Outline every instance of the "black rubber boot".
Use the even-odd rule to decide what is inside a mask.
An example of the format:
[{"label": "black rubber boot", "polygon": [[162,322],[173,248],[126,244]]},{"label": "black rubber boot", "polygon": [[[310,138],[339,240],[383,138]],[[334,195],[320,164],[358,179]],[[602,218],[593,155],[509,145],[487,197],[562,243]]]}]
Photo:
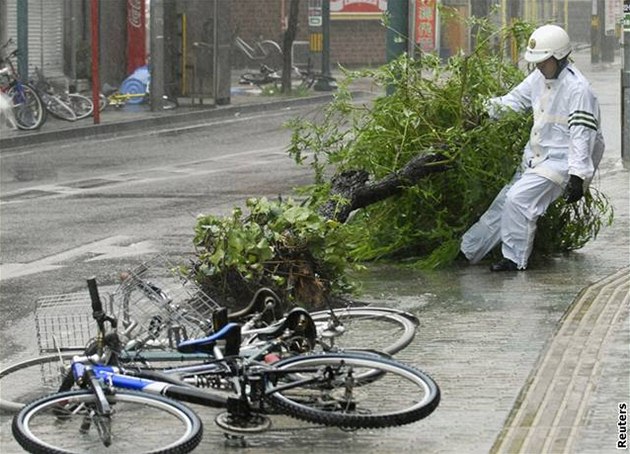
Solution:
[{"label": "black rubber boot", "polygon": [[490,269],[492,272],[509,271],[518,271],[518,267],[517,264],[512,261],[508,259],[505,258],[500,261],[491,265]]}]

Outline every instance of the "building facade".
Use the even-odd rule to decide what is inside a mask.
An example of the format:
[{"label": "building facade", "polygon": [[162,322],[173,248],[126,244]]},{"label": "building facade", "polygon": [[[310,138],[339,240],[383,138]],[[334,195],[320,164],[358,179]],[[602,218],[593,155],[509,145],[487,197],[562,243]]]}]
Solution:
[{"label": "building facade", "polygon": [[[117,86],[130,74],[137,59],[138,40],[146,40],[146,64],[153,57],[153,65],[160,68],[170,91],[179,96],[202,95],[225,89],[226,77],[232,69],[257,68],[261,61],[249,57],[234,44],[237,37],[253,48],[262,40],[272,40],[281,45],[291,0],[99,0],[99,70],[101,83]],[[66,79],[69,85],[86,85],[91,77],[91,33],[92,23],[91,0],[0,0],[0,37],[3,43],[10,37],[17,37],[20,26],[27,29],[29,74],[36,67],[41,68],[48,77]],[[567,26],[575,42],[589,43],[592,35],[593,8],[619,0],[441,0],[438,8],[434,7],[433,0],[388,0],[408,2],[410,18],[424,16],[423,23],[411,21],[409,29],[414,36],[425,33],[419,43],[445,58],[458,51],[470,51],[471,33],[465,19],[471,15],[486,16],[499,23],[507,23],[513,16],[539,23],[554,22]],[[330,65],[347,67],[376,66],[385,63],[387,30],[382,12],[387,10],[387,0],[329,0],[331,7],[330,34]],[[293,53],[295,62],[304,65],[308,63],[323,0],[299,0],[299,16],[297,33]],[[162,17],[163,47],[150,50],[152,13],[158,4]],[[129,22],[137,19],[139,8],[143,12],[146,26],[140,35],[130,35]],[[26,14],[17,7],[27,5]],[[421,13],[418,5],[425,8]]]}]

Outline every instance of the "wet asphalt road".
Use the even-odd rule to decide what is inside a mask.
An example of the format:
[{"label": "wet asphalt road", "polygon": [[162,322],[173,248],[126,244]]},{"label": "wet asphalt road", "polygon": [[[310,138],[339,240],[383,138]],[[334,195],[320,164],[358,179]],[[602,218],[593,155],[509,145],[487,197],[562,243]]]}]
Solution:
[{"label": "wet asphalt road", "polygon": [[[618,67],[588,67],[588,74],[601,98],[607,149],[597,184],[609,196],[615,208],[615,224],[603,229],[598,239],[575,253],[540,259],[526,272],[502,275],[489,274],[485,264],[430,272],[384,265],[372,266],[358,277],[364,284],[365,297],[375,302],[407,310],[419,316],[421,323],[414,343],[398,356],[431,374],[442,388],[442,405],[428,419],[403,427],[377,431],[344,432],[334,429],[314,428],[282,417],[274,422],[274,431],[247,439],[244,445],[229,441],[213,425],[214,412],[197,407],[207,429],[199,452],[257,452],[324,453],[342,451],[350,453],[490,453],[520,395],[535,374],[563,320],[581,290],[629,265],[629,174],[620,161]],[[110,141],[87,147],[92,157],[84,164],[75,157],[87,150],[68,152],[62,177],[44,176],[66,152],[56,154],[20,151],[35,161],[43,159],[44,184],[6,180],[6,157],[2,156],[2,194],[23,194],[14,202],[2,204],[2,358],[30,355],[36,347],[33,333],[32,311],[35,299],[42,294],[77,291],[82,287],[81,277],[94,274],[106,282],[113,282],[115,271],[157,250],[175,253],[189,250],[194,213],[206,210],[223,213],[250,195],[285,193],[293,186],[308,181],[308,171],[296,170],[281,152],[286,136],[275,127],[263,127],[266,132],[236,133],[253,139],[228,157],[206,155],[210,143],[232,148],[239,140],[222,136],[227,126],[221,125],[208,138],[170,133],[149,144],[144,140]],[[592,385],[587,407],[570,452],[597,453],[616,452],[617,402],[628,401],[628,305],[609,325],[612,334],[597,352],[598,373]],[[2,453],[19,452],[8,431],[8,417],[2,415]],[[193,155],[183,158],[165,152],[173,146]],[[27,195],[33,190],[57,192],[55,196]],[[387,398],[396,399],[396,390],[385,390]],[[204,146],[193,152],[189,140]],[[124,161],[133,149],[135,157],[131,163]],[[110,167],[101,172],[99,158]],[[5,280],[5,269],[17,274]],[[38,272],[20,274],[38,267]],[[275,136],[267,142],[260,138]]]}]

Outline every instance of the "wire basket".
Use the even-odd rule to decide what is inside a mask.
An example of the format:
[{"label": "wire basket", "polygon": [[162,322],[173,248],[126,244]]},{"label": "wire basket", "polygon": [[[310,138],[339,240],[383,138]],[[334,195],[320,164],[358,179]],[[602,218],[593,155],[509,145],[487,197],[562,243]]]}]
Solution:
[{"label": "wire basket", "polygon": [[82,350],[91,338],[96,335],[96,324],[92,317],[92,312],[89,293],[79,293],[47,296],[39,298],[36,302],[35,320],[38,343],[40,354],[62,351]]},{"label": "wire basket", "polygon": [[183,340],[207,336],[212,329],[212,314],[220,306],[201,290],[196,284],[189,280],[183,270],[163,256],[159,256],[130,271],[121,273],[122,282],[112,295],[112,302],[119,324],[118,328],[127,342],[126,349],[153,347],[174,348]]}]

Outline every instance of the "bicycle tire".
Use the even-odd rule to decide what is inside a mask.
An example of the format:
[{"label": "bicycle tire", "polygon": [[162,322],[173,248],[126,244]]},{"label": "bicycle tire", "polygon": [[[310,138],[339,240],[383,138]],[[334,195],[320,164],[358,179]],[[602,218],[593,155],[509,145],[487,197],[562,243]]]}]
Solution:
[{"label": "bicycle tire", "polygon": [[46,94],[45,97],[45,102],[46,108],[50,114],[59,119],[67,121],[77,121],[77,116],[72,107],[56,95]]},{"label": "bicycle tire", "polygon": [[41,398],[29,404],[14,417],[12,425],[12,432],[18,443],[26,450],[33,453],[59,454],[83,452],[97,453],[101,452],[132,453],[190,453],[201,441],[203,430],[202,422],[193,411],[181,403],[159,396],[124,390],[106,396],[112,408],[111,446],[104,446],[98,431],[91,428],[91,423],[98,424],[97,419],[89,410],[96,403],[96,395],[86,389],[55,394]]},{"label": "bicycle tire", "polygon": [[71,93],[67,95],[68,97],[68,101],[71,107],[75,113],[77,120],[83,119],[88,117],[92,114],[94,109],[94,105],[91,99],[87,97],[77,93]]},{"label": "bicycle tire", "polygon": [[282,50],[278,43],[274,41],[270,40],[264,40],[259,43],[259,45],[262,50],[264,55],[263,63],[274,70],[278,70],[282,68],[283,62],[283,55]]},{"label": "bicycle tire", "polygon": [[[356,307],[349,307],[314,312],[310,314],[316,324],[318,339],[329,339],[329,345],[323,344],[326,350],[330,350],[335,348],[373,350],[393,355],[408,346],[414,339],[418,321],[400,311],[390,310],[386,308]],[[335,325],[340,322],[340,326]]]},{"label": "bicycle tire", "polygon": [[243,82],[260,87],[266,85],[279,82],[280,78],[276,76],[272,76],[273,73],[269,74],[259,73],[243,73],[240,77]]},{"label": "bicycle tire", "polygon": [[[382,428],[408,424],[427,417],[438,407],[440,400],[440,389],[431,377],[415,368],[395,361],[374,356],[344,353],[296,356],[276,363],[273,368],[288,373],[288,379],[284,383],[279,372],[269,372],[266,376],[266,399],[275,408],[288,416],[318,424],[348,428]],[[363,368],[378,372],[379,380],[354,381],[353,375],[360,375]],[[308,368],[314,369],[313,376],[322,376],[310,384],[295,380],[296,373],[303,378],[308,377]],[[287,388],[281,388],[286,383]]]},{"label": "bicycle tire", "polygon": [[[10,412],[15,412],[23,408],[26,403],[37,397],[58,391],[60,385],[63,379],[63,375],[60,370],[60,359],[59,355],[47,355],[26,360],[9,366],[0,371],[0,409]],[[78,352],[73,353],[62,353],[61,359],[70,361]]]},{"label": "bicycle tire", "polygon": [[24,130],[34,130],[39,128],[45,123],[47,115],[47,111],[41,98],[34,87],[29,84],[21,84],[22,92],[18,92],[15,85],[8,90],[7,94],[12,100],[15,117],[18,128]]}]

